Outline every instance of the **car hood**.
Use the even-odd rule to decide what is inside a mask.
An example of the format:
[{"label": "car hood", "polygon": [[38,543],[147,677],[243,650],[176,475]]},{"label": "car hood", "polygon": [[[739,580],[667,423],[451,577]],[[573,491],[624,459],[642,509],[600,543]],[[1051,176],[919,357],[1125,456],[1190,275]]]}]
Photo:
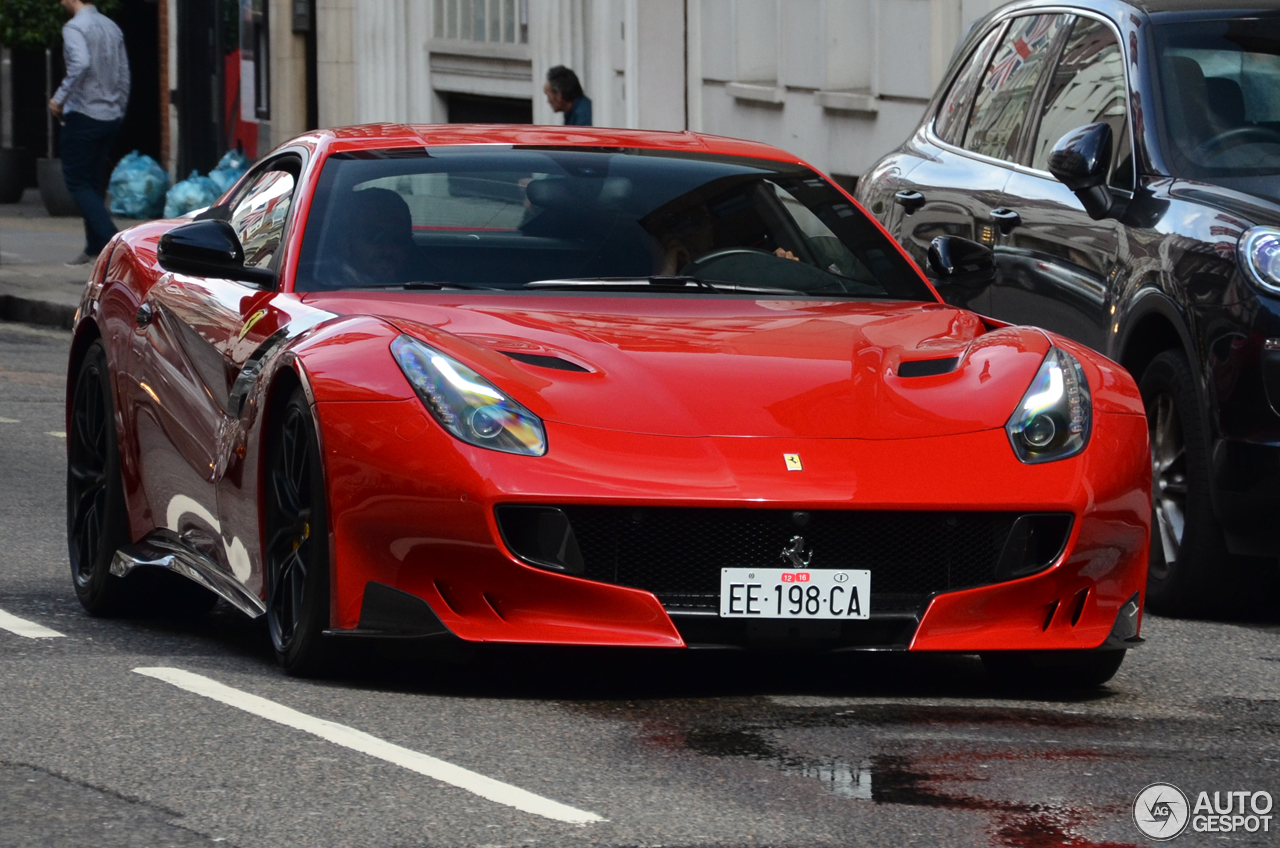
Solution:
[{"label": "car hood", "polygon": [[[1013,327],[992,330],[972,313],[941,304],[648,296],[387,294],[343,294],[307,295],[307,300],[339,314],[374,314],[466,363],[548,422],[654,435],[890,439],[948,435],[1003,427],[1028,387],[1050,345],[1043,332]],[[904,361],[955,360],[947,374],[900,376]]]},{"label": "car hood", "polygon": [[1236,226],[1273,225],[1280,224],[1280,176],[1243,178],[1220,178],[1216,184],[1179,179],[1172,184],[1169,194],[1174,197],[1207,205],[1243,219],[1239,221],[1227,219],[1225,223]]}]

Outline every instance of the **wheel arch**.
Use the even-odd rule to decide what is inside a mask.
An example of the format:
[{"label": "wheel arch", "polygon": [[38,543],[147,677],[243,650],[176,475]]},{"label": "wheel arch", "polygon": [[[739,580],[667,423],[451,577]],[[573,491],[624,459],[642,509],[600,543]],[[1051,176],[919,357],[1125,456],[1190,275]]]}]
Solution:
[{"label": "wheel arch", "polygon": [[257,503],[261,558],[264,571],[263,580],[264,594],[267,586],[265,570],[268,566],[265,534],[266,526],[266,464],[268,454],[277,430],[277,426],[285,406],[295,391],[301,389],[311,411],[312,423],[316,435],[323,491],[325,495],[325,512],[328,517],[329,589],[330,608],[329,613],[330,627],[335,619],[335,605],[336,549],[329,473],[319,410],[311,381],[301,357],[293,350],[284,351],[262,395],[262,415],[257,427],[263,450],[259,450]]},{"label": "wheel arch", "polygon": [[[73,332],[68,359],[67,377],[65,388],[65,422],[68,432],[70,427],[70,419],[76,381],[88,350],[93,343],[104,337],[95,320],[91,317],[84,317],[77,325]],[[112,394],[117,410],[119,407],[119,400],[114,381],[112,381]]]},{"label": "wheel arch", "polygon": [[[1117,359],[1130,373],[1136,382],[1140,382],[1144,371],[1151,361],[1163,351],[1173,349],[1182,351],[1198,374],[1201,370],[1197,350],[1184,317],[1176,305],[1161,294],[1152,291],[1145,295],[1140,295],[1131,306],[1122,329]],[[1201,380],[1196,380],[1196,392],[1203,408],[1204,388]]]},{"label": "wheel arch", "polygon": [[[1138,296],[1129,311],[1129,315],[1122,329],[1119,360],[1139,384],[1146,368],[1154,358],[1166,350],[1180,350],[1186,357],[1193,375],[1193,389],[1202,430],[1210,441],[1206,448],[1212,456],[1214,442],[1219,436],[1217,409],[1208,387],[1204,366],[1185,316],[1176,304],[1164,294],[1149,289],[1147,294]],[[1215,515],[1221,515],[1218,488],[1211,484],[1209,488],[1210,501]]]}]

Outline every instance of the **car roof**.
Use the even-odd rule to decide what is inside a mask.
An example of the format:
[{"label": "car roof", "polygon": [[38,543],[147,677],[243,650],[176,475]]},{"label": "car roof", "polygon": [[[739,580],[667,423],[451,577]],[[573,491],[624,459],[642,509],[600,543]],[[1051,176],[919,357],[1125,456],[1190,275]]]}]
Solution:
[{"label": "car roof", "polygon": [[768,144],[690,132],[672,132],[608,128],[523,125],[461,124],[431,125],[381,123],[325,129],[309,136],[331,152],[424,146],[503,145],[597,148],[644,148],[752,157],[805,164],[798,156]]},{"label": "car roof", "polygon": [[1014,3],[996,10],[995,14],[1002,14],[1010,10],[1031,11],[1043,6],[1062,7],[1074,7],[1096,11],[1118,21],[1127,10],[1136,10],[1163,21],[1184,17],[1188,18],[1245,17],[1261,13],[1280,12],[1280,0],[1064,0],[1034,0],[1034,2]]},{"label": "car roof", "polygon": [[1215,12],[1226,13],[1229,17],[1234,13],[1245,15],[1258,12],[1280,11],[1280,2],[1260,0],[1202,0],[1131,0],[1131,4],[1151,14],[1187,12]]}]

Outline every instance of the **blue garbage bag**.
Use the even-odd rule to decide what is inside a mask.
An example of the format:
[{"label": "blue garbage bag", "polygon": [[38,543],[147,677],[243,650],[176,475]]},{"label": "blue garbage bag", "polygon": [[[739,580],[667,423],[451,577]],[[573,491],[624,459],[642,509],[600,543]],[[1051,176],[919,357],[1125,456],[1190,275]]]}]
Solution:
[{"label": "blue garbage bag", "polygon": [[164,208],[164,218],[173,218],[181,216],[189,212],[211,205],[220,194],[215,183],[209,177],[201,176],[194,169],[188,178],[175,184],[166,194]]},{"label": "blue garbage bag", "polygon": [[166,192],[169,187],[169,177],[157,161],[134,150],[119,161],[112,172],[109,184],[111,198],[110,211],[113,215],[130,218],[156,218],[163,212]]},{"label": "blue garbage bag", "polygon": [[219,196],[228,189],[244,174],[248,167],[248,160],[240,150],[231,150],[225,154],[214,169],[208,176],[218,188]]}]

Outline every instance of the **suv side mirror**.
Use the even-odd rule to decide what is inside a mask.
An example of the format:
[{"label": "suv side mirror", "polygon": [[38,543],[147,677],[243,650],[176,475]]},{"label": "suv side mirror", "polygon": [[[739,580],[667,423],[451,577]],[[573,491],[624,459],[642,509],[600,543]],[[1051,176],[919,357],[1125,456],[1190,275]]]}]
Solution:
[{"label": "suv side mirror", "polygon": [[262,288],[274,287],[276,274],[270,270],[244,266],[245,255],[235,231],[225,220],[201,220],[175,227],[161,236],[158,247],[158,262],[165,271],[241,281]]},{"label": "suv side mirror", "polygon": [[975,288],[994,282],[996,269],[993,250],[981,244],[956,236],[941,236],[933,239],[928,252],[928,263],[935,276],[935,285],[955,284]]},{"label": "suv side mirror", "polygon": [[1064,135],[1056,144],[1049,155],[1048,170],[1077,196],[1092,219],[1099,220],[1108,216],[1113,208],[1113,198],[1106,184],[1112,153],[1112,129],[1107,123],[1092,123],[1078,128]]}]

